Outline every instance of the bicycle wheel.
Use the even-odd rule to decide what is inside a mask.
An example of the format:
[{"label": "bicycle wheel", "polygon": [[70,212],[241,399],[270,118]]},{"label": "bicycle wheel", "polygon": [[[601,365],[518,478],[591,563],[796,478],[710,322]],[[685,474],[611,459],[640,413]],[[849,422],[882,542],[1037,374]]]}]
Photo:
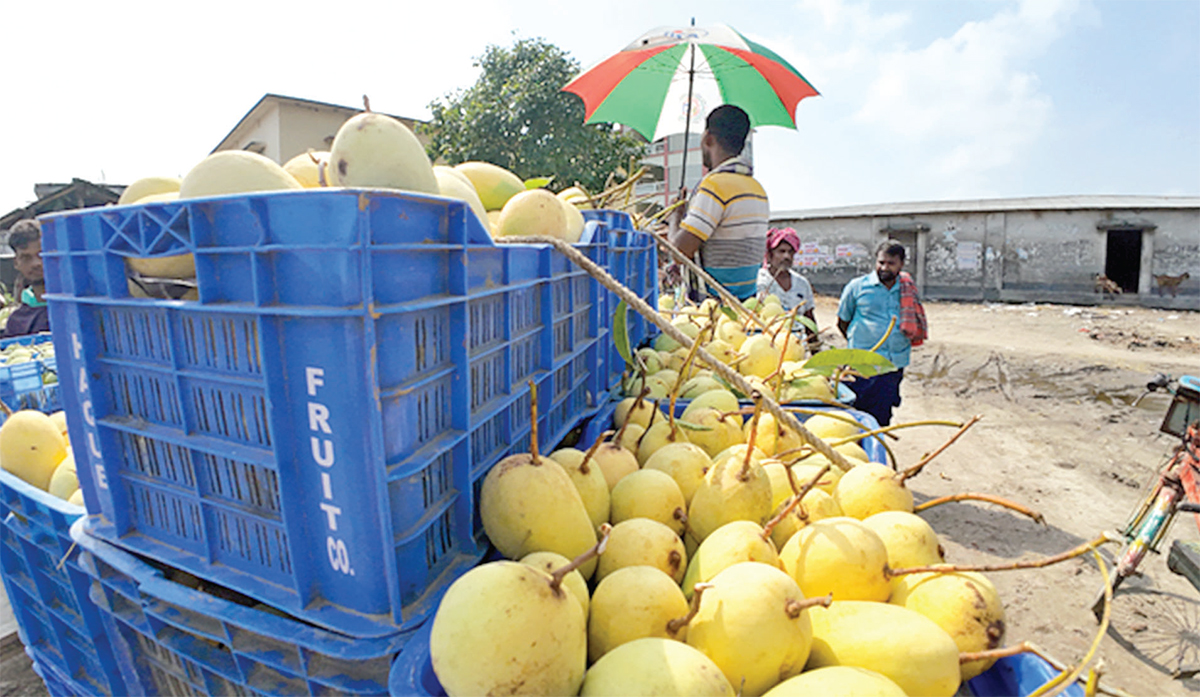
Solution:
[{"label": "bicycle wheel", "polygon": [[1190,678],[1200,671],[1200,600],[1169,592],[1135,587],[1126,589],[1120,603],[1114,603],[1108,633],[1115,641],[1141,661],[1160,672],[1180,678]]}]

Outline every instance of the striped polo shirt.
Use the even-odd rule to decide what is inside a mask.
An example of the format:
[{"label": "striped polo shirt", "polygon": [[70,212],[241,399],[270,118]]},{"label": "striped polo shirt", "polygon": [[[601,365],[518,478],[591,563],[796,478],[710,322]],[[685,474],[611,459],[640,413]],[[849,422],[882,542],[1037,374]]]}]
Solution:
[{"label": "striped polo shirt", "polygon": [[680,227],[702,240],[699,262],[705,270],[739,299],[748,299],[757,292],[757,273],[762,264],[766,249],[769,209],[767,197],[761,185],[754,179],[751,165],[743,159],[731,158],[715,168],[702,179],[690,200],[687,214]]}]

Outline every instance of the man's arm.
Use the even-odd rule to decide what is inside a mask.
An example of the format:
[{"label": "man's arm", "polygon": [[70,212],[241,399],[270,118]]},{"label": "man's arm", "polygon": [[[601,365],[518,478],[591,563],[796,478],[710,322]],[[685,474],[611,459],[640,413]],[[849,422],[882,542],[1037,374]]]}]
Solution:
[{"label": "man's arm", "polygon": [[677,228],[669,232],[668,241],[689,259],[694,259],[696,253],[700,248],[702,240],[686,230],[681,228]]},{"label": "man's arm", "polygon": [[837,315],[837,326],[843,337],[848,339],[848,330],[850,322],[853,318],[856,310],[856,297],[854,291],[854,286],[855,282],[853,280],[844,287],[839,303]]},{"label": "man's arm", "polygon": [[[667,217],[668,227],[667,240],[689,259],[694,259],[696,253],[699,249],[702,242],[700,238],[680,226],[688,209],[687,203],[680,203]],[[677,201],[683,201],[683,193]]]}]

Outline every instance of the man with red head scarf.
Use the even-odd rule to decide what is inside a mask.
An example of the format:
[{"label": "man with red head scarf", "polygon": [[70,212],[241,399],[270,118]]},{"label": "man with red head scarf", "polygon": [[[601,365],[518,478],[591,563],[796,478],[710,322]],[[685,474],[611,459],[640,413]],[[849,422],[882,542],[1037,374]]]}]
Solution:
[{"label": "man with red head scarf", "polygon": [[[800,249],[800,241],[793,228],[773,228],[768,231],[766,253],[762,267],[757,272],[757,288],[759,296],[774,295],[779,298],[781,306],[787,311],[800,307],[799,313],[816,323],[814,312],[815,310],[814,295],[810,282],[797,272],[794,267],[795,254]],[[816,340],[816,331],[810,336],[810,343]]]}]

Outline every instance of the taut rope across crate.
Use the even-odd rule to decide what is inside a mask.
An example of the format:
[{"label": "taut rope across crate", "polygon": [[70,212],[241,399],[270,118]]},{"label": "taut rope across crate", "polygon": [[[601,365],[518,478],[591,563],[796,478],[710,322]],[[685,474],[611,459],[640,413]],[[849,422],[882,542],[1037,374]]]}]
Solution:
[{"label": "taut rope across crate", "polygon": [[[596,279],[599,283],[622,299],[633,309],[673,339],[690,350],[693,346],[693,340],[661,317],[658,312],[620,283],[604,270],[566,242],[556,238],[539,236],[504,238],[495,240],[497,244],[549,244]],[[773,399],[764,395],[761,400],[763,406],[781,424],[794,431],[818,452],[844,471],[851,469],[852,465],[844,456],[807,430],[795,416],[785,410]],[[696,355],[711,367],[716,373],[743,393],[749,395],[757,390],[740,375],[700,347],[696,347]],[[736,303],[736,299],[717,284],[718,293],[729,296]],[[705,279],[715,284],[711,279]],[[750,313],[743,307],[744,312]]]}]

